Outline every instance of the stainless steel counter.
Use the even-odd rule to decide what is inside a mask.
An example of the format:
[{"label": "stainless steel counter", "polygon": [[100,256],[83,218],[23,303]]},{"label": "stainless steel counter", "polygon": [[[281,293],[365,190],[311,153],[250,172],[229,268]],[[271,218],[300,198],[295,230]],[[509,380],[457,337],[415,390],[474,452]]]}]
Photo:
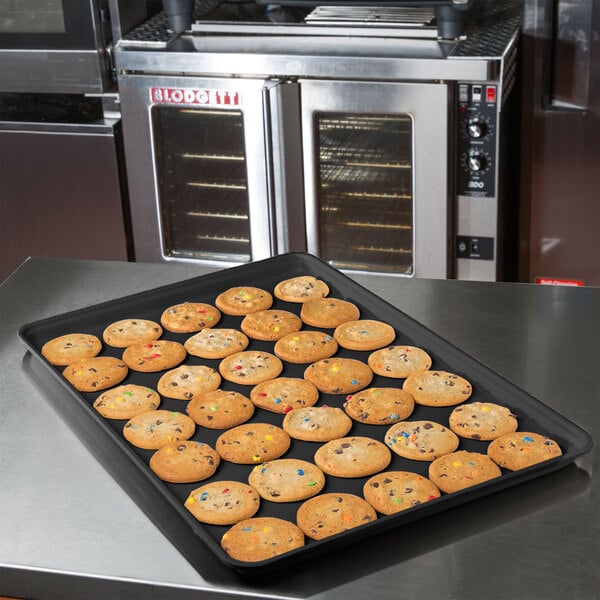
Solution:
[{"label": "stainless steel counter", "polygon": [[[185,266],[31,258],[0,286],[2,378],[0,396],[0,594],[31,598],[218,598],[241,597],[352,599],[501,599],[588,600],[600,597],[600,464],[598,448],[558,472],[410,524],[339,551],[262,578],[246,578],[229,570],[207,553],[200,573],[193,569],[115,481],[69,425],[69,418],[56,403],[56,393],[17,341],[17,329],[27,322],[207,273],[207,269]],[[359,276],[358,281],[581,426],[600,439],[600,288],[543,287],[525,284],[393,279]]]}]

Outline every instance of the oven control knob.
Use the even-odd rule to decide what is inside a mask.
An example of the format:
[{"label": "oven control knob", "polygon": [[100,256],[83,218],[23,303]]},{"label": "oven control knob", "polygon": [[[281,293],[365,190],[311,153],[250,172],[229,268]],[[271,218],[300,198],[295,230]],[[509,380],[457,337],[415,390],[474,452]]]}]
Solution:
[{"label": "oven control knob", "polygon": [[468,160],[467,164],[470,171],[475,172],[481,172],[486,168],[487,162],[485,157],[481,155],[477,154],[473,154],[468,156]]},{"label": "oven control knob", "polygon": [[479,120],[473,120],[468,123],[467,127],[467,131],[470,138],[475,139],[479,139],[485,136],[487,132],[487,127],[485,123]]}]

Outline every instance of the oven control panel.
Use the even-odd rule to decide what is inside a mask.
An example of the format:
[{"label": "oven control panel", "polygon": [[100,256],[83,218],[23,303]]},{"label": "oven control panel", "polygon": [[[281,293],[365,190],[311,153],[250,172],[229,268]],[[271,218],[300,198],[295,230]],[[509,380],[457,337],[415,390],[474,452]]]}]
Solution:
[{"label": "oven control panel", "polygon": [[458,88],[458,191],[458,195],[481,197],[495,197],[496,150],[498,87],[492,84],[473,84],[459,83]]}]

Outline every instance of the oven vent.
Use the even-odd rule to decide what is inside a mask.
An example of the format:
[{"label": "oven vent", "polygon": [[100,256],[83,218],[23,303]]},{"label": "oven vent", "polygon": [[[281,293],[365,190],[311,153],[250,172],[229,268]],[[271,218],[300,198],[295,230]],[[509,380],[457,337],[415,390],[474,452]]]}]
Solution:
[{"label": "oven vent", "polygon": [[305,22],[310,24],[335,26],[340,25],[360,25],[365,27],[390,26],[415,28],[419,29],[433,26],[435,18],[433,9],[422,8],[390,7],[335,6],[321,6],[316,8],[305,18]]}]

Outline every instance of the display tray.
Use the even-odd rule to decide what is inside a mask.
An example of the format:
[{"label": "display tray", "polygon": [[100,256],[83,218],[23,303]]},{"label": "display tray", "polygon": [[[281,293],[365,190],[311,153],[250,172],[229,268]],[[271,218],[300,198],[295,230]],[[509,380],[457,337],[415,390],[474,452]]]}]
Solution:
[{"label": "display tray", "polygon": [[[594,442],[587,432],[379,297],[312,255],[294,253],[228,269],[24,325],[18,333],[21,342],[65,394],[60,400],[75,416],[77,433],[84,439],[92,439],[104,450],[98,453],[99,461],[109,457],[114,477],[193,565],[200,571],[203,553],[194,547],[204,544],[223,563],[242,573],[261,573],[298,562],[421,518],[559,469],[591,449]],[[520,430],[545,434],[559,443],[562,456],[513,473],[503,469],[500,477],[430,501],[389,516],[379,514],[376,520],[319,541],[308,539],[303,547],[260,562],[245,562],[232,559],[221,549],[220,540],[229,527],[199,523],[183,505],[192,490],[210,481],[235,480],[246,482],[253,465],[241,465],[223,461],[211,479],[189,484],[169,484],[159,479],[148,466],[153,451],[139,449],[125,441],[122,432],[125,421],[105,420],[91,405],[101,392],[85,393],[76,391],[62,376],[63,367],[52,366],[41,354],[41,348],[49,339],[70,333],[91,333],[102,339],[103,330],[114,321],[131,318],[148,319],[158,322],[163,311],[172,305],[187,301],[214,303],[216,296],[230,287],[248,285],[260,287],[271,292],[278,282],[291,277],[311,274],[323,280],[331,287],[329,296],[349,300],[360,308],[361,318],[385,321],[393,326],[397,335],[394,343],[421,347],[433,357],[432,369],[449,371],[468,379],[474,390],[468,401],[494,402],[506,406],[517,416]],[[363,485],[369,477],[341,478],[327,475],[323,492],[353,493],[361,497]],[[278,503],[262,500],[257,516],[275,516],[294,522],[301,502]],[[440,408],[417,405],[408,420],[432,420],[446,425],[453,407]],[[430,462],[409,460],[392,453],[392,461],[386,470],[411,471],[426,476]],[[313,462],[314,453],[321,444],[292,440],[291,447],[282,458],[299,458]],[[369,437],[382,441],[389,425],[368,425],[355,421],[348,435]],[[157,381],[164,372],[142,373],[131,370],[123,383],[135,383],[156,389]],[[249,422],[265,422],[281,426],[284,415],[258,408]],[[214,446],[217,438],[223,431],[197,426],[193,439]],[[459,449],[485,453],[489,442],[461,438]],[[403,381],[375,375],[369,387],[400,387]],[[187,402],[163,397],[160,408],[184,413]],[[321,394],[317,404],[342,407],[346,396]],[[301,377],[307,366],[285,362],[282,376]],[[284,302],[274,297],[273,307],[300,314],[301,304]],[[370,352],[352,351],[340,348],[336,355],[366,361]],[[218,327],[239,328],[242,317],[223,315]],[[223,380],[220,388],[240,392],[249,397],[252,386],[242,386]],[[218,369],[219,360],[208,360],[188,355],[183,364],[204,364]],[[273,352],[274,343],[251,340],[248,349]],[[161,339],[183,342],[193,334],[175,334],[165,330]],[[104,344],[100,355],[121,357],[123,350]]]}]

